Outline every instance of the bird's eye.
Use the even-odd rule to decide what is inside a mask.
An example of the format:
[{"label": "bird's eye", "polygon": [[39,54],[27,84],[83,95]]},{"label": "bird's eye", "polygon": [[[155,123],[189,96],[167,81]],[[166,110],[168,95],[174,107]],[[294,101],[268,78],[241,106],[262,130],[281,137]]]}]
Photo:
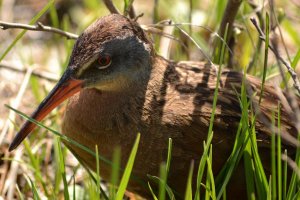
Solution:
[{"label": "bird's eye", "polygon": [[110,55],[106,54],[102,55],[101,54],[97,60],[98,65],[97,68],[100,69],[104,69],[110,66],[111,62],[111,58]]}]

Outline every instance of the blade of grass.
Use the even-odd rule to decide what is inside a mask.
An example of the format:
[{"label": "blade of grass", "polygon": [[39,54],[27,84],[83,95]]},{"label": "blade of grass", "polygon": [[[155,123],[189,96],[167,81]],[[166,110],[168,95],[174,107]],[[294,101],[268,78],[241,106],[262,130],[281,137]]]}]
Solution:
[{"label": "blade of grass", "polygon": [[[241,93],[240,101],[242,112],[242,120],[241,118],[242,124],[242,129],[245,135],[244,140],[245,147],[243,151],[244,164],[245,170],[246,181],[247,195],[248,199],[255,199],[255,185],[253,157],[251,147],[251,140],[249,140],[251,132],[251,130],[249,122],[249,116],[251,117],[253,116],[249,115],[250,102],[248,102],[248,98],[246,90],[246,84],[245,86],[246,80],[246,69],[245,69],[242,82]],[[250,117],[251,121],[253,120]]]},{"label": "blade of grass", "polygon": [[158,196],[160,200],[164,200],[165,198],[166,187],[167,183],[167,179],[169,171],[171,159],[172,149],[172,140],[173,139],[169,138],[168,143],[168,151],[166,164],[164,163],[161,164],[160,169],[160,180],[162,180],[163,181],[159,181],[159,196]]},{"label": "blade of grass", "polygon": [[41,102],[43,100],[42,96],[43,92],[41,91],[41,87],[39,82],[39,78],[35,77],[36,76],[31,76],[30,81],[31,90],[35,98],[38,102]]},{"label": "blade of grass", "polygon": [[154,200],[158,200],[158,199],[155,194],[150,184],[150,182],[148,182],[148,186]]},{"label": "blade of grass", "polygon": [[[251,145],[251,141],[249,140],[247,140],[246,146],[243,154],[244,158],[245,174],[246,180],[247,194],[247,198],[253,200],[255,199],[255,185],[254,170],[252,156]],[[250,132],[246,131],[247,136],[244,138],[248,138],[249,137],[249,133]]]},{"label": "blade of grass", "polygon": [[127,16],[132,6],[134,0],[124,0],[124,16]]},{"label": "blade of grass", "polygon": [[[204,162],[205,159],[206,161],[209,150],[209,146],[204,144],[206,143],[204,141],[203,144],[203,148],[204,146],[203,154],[202,154],[198,169],[197,178],[197,186],[194,199],[196,200],[200,200],[200,188],[203,175],[205,167],[205,163],[207,162]],[[207,144],[211,144],[213,136],[213,132],[207,136],[210,136],[207,139]]]},{"label": "blade of grass", "polygon": [[230,156],[224,165],[222,169],[217,176],[215,180],[216,183],[217,199],[220,199],[224,192],[228,183],[233,172],[235,167],[235,163],[237,163],[241,149],[241,139],[240,139],[242,123],[240,122],[238,130],[236,135],[236,139],[234,145],[233,150]]},{"label": "blade of grass", "polygon": [[269,190],[267,178],[262,164],[258,150],[257,144],[256,133],[255,128],[256,116],[252,117],[251,128],[250,132],[251,132],[250,136],[251,146],[253,158],[253,162],[255,171],[254,176],[255,180],[255,184],[257,193],[258,199],[266,199],[267,197],[268,190]]},{"label": "blade of grass", "polygon": [[171,161],[172,149],[172,138],[169,138],[168,145],[168,152],[167,156],[166,169],[167,175],[169,172],[170,165]]},{"label": "blade of grass", "polygon": [[[297,173],[294,171],[293,170],[292,175],[288,189],[288,193],[287,194],[286,199],[288,199],[288,200],[293,198],[296,192],[296,188],[297,188],[299,184],[298,182],[299,182]],[[298,166],[300,166],[300,148],[297,148],[296,152],[295,161]],[[300,140],[300,135],[298,135],[298,140]]]},{"label": "blade of grass", "polygon": [[27,176],[25,176],[25,178],[30,186],[31,190],[32,190],[33,198],[35,200],[40,200],[41,199],[38,192],[37,191],[36,187],[33,181]]},{"label": "blade of grass", "polygon": [[[179,195],[177,196],[181,195],[176,192],[177,191],[172,191],[172,190],[166,183],[165,188],[166,192],[167,191],[169,197],[170,198],[168,199],[175,200],[175,195],[173,194]],[[160,185],[160,182],[164,181],[159,178],[160,177],[148,175],[147,176],[150,180],[158,185],[159,183]],[[152,189],[150,184],[148,181],[148,185],[150,190],[151,191],[153,192],[153,189]],[[153,196],[157,199],[158,199],[155,194],[156,193],[153,193],[152,192],[152,196]]]},{"label": "blade of grass", "polygon": [[[283,165],[284,166],[283,171],[284,172],[283,175],[283,200],[285,200],[287,197],[287,160],[284,160]],[[287,151],[285,148],[284,154],[287,158]]]},{"label": "blade of grass", "polygon": [[16,189],[18,193],[18,199],[21,200],[25,200],[23,193],[21,192],[18,185],[16,183]]},{"label": "blade of grass", "polygon": [[50,7],[49,12],[50,10],[49,14],[50,12],[50,17],[53,27],[59,28],[59,22],[57,10],[55,6],[55,4],[52,4]]},{"label": "blade of grass", "polygon": [[[71,55],[72,51],[75,41],[73,40],[69,40],[65,38],[63,41],[64,41],[64,45],[63,46],[65,49],[66,55],[65,57],[61,57],[60,63],[62,67],[61,68],[60,74],[64,74],[63,73],[68,65]],[[67,31],[70,30],[71,23],[69,18],[68,15],[64,15],[63,17],[62,24],[63,30]]]},{"label": "blade of grass", "polygon": [[278,199],[283,199],[282,196],[282,188],[283,190],[282,181],[282,164],[281,153],[282,149],[281,144],[281,112],[280,107],[281,107],[280,103],[278,103],[278,107],[277,114],[278,112],[277,125],[278,129],[277,140],[277,170],[278,186],[277,184],[278,190]]},{"label": "blade of grass", "polygon": [[[88,173],[90,178],[93,182],[95,184],[97,184],[97,182],[96,178],[91,171],[85,164],[81,162],[81,160],[77,158],[77,159],[81,165],[85,168],[86,172]],[[110,200],[109,199],[104,190],[101,186],[100,189],[100,191],[102,195],[102,198],[106,200]],[[76,154],[72,154],[75,156],[76,158]],[[99,197],[100,196],[97,196],[97,200]],[[93,184],[92,187],[94,186]]]},{"label": "blade of grass", "polygon": [[[36,23],[42,15],[44,15],[47,11],[54,3],[55,2],[54,0],[50,0],[43,8],[43,9],[30,20],[29,25],[32,25]],[[1,55],[0,59],[0,63],[5,57],[11,50],[22,37],[23,37],[27,30],[22,30],[17,36],[11,44],[6,48],[5,52]]]},{"label": "blade of grass", "polygon": [[121,151],[120,147],[118,147],[114,149],[113,158],[111,181],[112,186],[110,188],[110,199],[115,199],[116,191],[116,186],[118,185],[119,179],[119,171],[120,165]]},{"label": "blade of grass", "polygon": [[[295,70],[296,67],[300,59],[300,48],[299,48],[291,64],[291,67]],[[286,72],[285,76],[286,78],[287,83],[291,77],[290,73],[288,72]],[[284,88],[284,83],[283,80],[280,86],[282,87],[280,88]]]},{"label": "blade of grass", "polygon": [[208,169],[207,169],[206,173],[206,177],[205,190],[205,199],[210,199],[211,191],[211,186]]},{"label": "blade of grass", "polygon": [[29,144],[28,141],[24,141],[24,146],[30,160],[31,166],[32,166],[34,170],[35,180],[40,183],[44,191],[46,196],[49,197],[50,197],[49,191],[48,193],[49,188],[47,188],[46,184],[42,176],[42,172],[40,166],[41,166],[40,164],[39,157],[34,156],[32,149]]},{"label": "blade of grass", "polygon": [[166,170],[166,165],[165,163],[161,163],[160,168],[160,179],[163,180],[159,182],[159,192],[158,199],[161,200],[165,200],[166,184],[167,175]]},{"label": "blade of grass", "polygon": [[208,182],[210,182],[210,186],[211,190],[210,193],[210,197],[212,200],[216,200],[216,196],[215,187],[214,177],[212,169],[212,156],[213,158],[212,150],[212,146],[211,144],[209,156],[207,158],[207,171],[208,176],[207,176],[210,181]]},{"label": "blade of grass", "polygon": [[223,200],[226,200],[227,199],[226,196],[227,198],[226,191],[227,190],[224,190],[223,194],[222,197],[223,195]]},{"label": "blade of grass", "polygon": [[270,200],[271,200],[272,196],[272,183],[271,185],[272,181],[272,176],[270,176],[269,181],[269,185],[268,186],[269,190],[268,188],[267,198],[265,199]]},{"label": "blade of grass", "polygon": [[134,162],[135,158],[137,152],[140,139],[140,133],[138,133],[136,139],[136,140],[133,147],[127,163],[126,166],[125,170],[122,177],[119,188],[116,195],[116,200],[122,200],[130,177]]},{"label": "blade of grass", "polygon": [[64,199],[69,200],[70,198],[69,192],[68,189],[68,183],[67,183],[65,167],[64,154],[62,148],[60,144],[61,144],[60,139],[59,137],[56,137],[55,142],[56,147],[57,145],[58,153],[59,158],[58,156],[59,161],[58,164],[59,164],[59,168],[60,174],[62,178],[64,187],[63,192],[64,190]]},{"label": "blade of grass", "polygon": [[100,196],[97,190],[98,190],[96,185],[93,179],[87,179],[87,182],[85,187],[87,188],[87,193],[88,199],[95,200],[100,199]]},{"label": "blade of grass", "polygon": [[266,23],[265,38],[265,48],[264,61],[263,76],[261,86],[261,91],[259,99],[259,104],[261,103],[264,87],[266,76],[268,60],[269,43],[270,24],[269,21],[269,15],[270,14],[266,13],[266,21],[265,25]]},{"label": "blade of grass", "polygon": [[[258,150],[256,135],[255,125],[256,121],[256,115],[253,116],[253,112],[251,112],[251,122],[249,130],[250,135],[251,147],[253,160],[254,170],[254,175],[255,183],[258,199],[266,199],[268,188],[268,183],[264,170],[260,157]],[[257,94],[253,94],[253,95],[250,99],[254,98],[256,95]],[[252,107],[249,109],[253,111],[253,108]]]},{"label": "blade of grass", "polygon": [[192,192],[192,182],[194,167],[194,161],[192,160],[190,167],[188,176],[186,189],[185,196],[185,200],[192,200],[193,195]]},{"label": "blade of grass", "polygon": [[54,168],[55,166],[55,171],[54,188],[54,193],[57,194],[60,192],[61,186],[62,177],[60,171],[60,156],[61,158],[60,153],[59,146],[57,142],[57,137],[54,137],[54,157],[55,163]]},{"label": "blade of grass", "polygon": [[[271,181],[271,199],[276,199],[277,193],[276,187],[277,183],[276,182],[277,178],[276,173],[276,139],[274,131],[271,136],[271,172],[272,176]],[[276,113],[272,112],[272,126],[275,126],[275,114]]]},{"label": "blade of grass", "polygon": [[[300,59],[300,48],[299,48],[291,64],[291,66],[294,70],[295,69]],[[288,74],[290,78],[290,74],[288,72]]]},{"label": "blade of grass", "polygon": [[97,192],[99,195],[99,197],[101,192],[100,190],[101,186],[100,185],[100,169],[99,156],[98,145],[95,145],[96,159],[96,180]]},{"label": "blade of grass", "polygon": [[[245,78],[245,74],[244,77],[242,84],[241,90],[241,94],[242,98],[240,99],[239,99],[241,110],[242,108],[242,115],[238,128],[232,152],[227,161],[224,165],[221,171],[218,175],[215,182],[216,182],[217,188],[217,199],[220,199],[233,173],[236,166],[240,160],[243,154],[245,146],[244,144],[247,144],[247,140],[248,140],[246,133],[248,130],[248,110],[249,104],[246,102],[247,103],[241,102],[247,98],[243,97],[246,96],[245,91],[245,84],[244,82]],[[237,91],[236,92],[237,97],[239,97],[239,95]]]},{"label": "blade of grass", "polygon": [[293,42],[297,44],[298,45],[300,45],[299,31],[297,29],[290,20],[283,20],[281,25],[282,25],[284,29],[293,40]]}]

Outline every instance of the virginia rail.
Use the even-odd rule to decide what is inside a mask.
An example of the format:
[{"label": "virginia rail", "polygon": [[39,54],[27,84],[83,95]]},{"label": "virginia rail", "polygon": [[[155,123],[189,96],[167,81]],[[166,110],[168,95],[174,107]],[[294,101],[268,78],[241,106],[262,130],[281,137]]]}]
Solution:
[{"label": "virginia rail", "polygon": [[[87,28],[78,39],[73,49],[68,67],[59,82],[31,116],[39,122],[53,109],[66,99],[69,99],[64,116],[62,127],[62,132],[70,138],[94,150],[97,144],[101,155],[110,159],[115,146],[120,146],[122,151],[121,165],[125,166],[137,133],[141,132],[141,139],[133,170],[134,174],[148,183],[147,174],[158,175],[160,163],[166,160],[168,138],[173,138],[173,147],[170,172],[168,176],[168,184],[182,195],[186,187],[186,179],[191,160],[198,163],[203,151],[203,141],[207,139],[207,133],[212,109],[213,95],[216,87],[217,73],[216,67],[202,62],[174,62],[163,58],[156,54],[150,41],[137,23],[117,14],[113,14],[99,19]],[[240,103],[236,92],[240,90],[243,77],[242,73],[232,71],[224,69],[221,75],[217,106],[215,114],[213,146],[213,173],[217,174],[228,157],[232,150],[237,128],[241,115]],[[258,118],[256,126],[258,144],[264,165],[268,169],[270,152],[264,148],[269,146],[269,138],[270,132]],[[262,114],[270,118],[273,109],[277,109],[279,99],[274,88],[266,84],[260,108]],[[237,169],[236,175],[231,179],[228,195],[236,195],[245,194],[245,190],[243,170]],[[81,149],[66,142],[72,152],[85,164],[93,170],[96,166],[95,158]],[[10,146],[10,150],[15,149],[20,143],[36,126],[28,120],[20,130]],[[288,118],[287,112],[282,108],[281,114],[282,126],[288,134],[295,134],[295,128]],[[149,191],[131,180],[127,189],[147,197]],[[247,82],[255,93],[260,91],[261,82],[253,77],[247,76]],[[103,178],[109,180],[110,166],[100,163]],[[253,101],[257,102],[259,98],[253,97]]]}]

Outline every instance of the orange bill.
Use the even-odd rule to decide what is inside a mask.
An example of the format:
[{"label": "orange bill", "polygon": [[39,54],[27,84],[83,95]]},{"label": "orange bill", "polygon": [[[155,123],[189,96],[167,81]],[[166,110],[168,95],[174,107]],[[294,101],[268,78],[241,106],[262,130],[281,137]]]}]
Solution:
[{"label": "orange bill", "polygon": [[[44,119],[50,112],[65,100],[73,95],[78,92],[79,92],[83,85],[83,81],[81,80],[70,78],[70,76],[67,70],[60,80],[57,84],[48,95],[41,103],[31,116],[31,118],[36,119],[34,120],[40,121]],[[25,138],[36,126],[37,125],[27,120],[20,130],[19,131],[13,141],[10,145],[9,150],[10,151],[14,150]]]}]

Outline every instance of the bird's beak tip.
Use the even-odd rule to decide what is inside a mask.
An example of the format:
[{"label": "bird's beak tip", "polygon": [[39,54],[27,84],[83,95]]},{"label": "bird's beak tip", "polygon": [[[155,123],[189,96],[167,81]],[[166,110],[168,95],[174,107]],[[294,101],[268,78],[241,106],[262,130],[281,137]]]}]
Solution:
[{"label": "bird's beak tip", "polygon": [[[44,117],[56,107],[64,101],[81,90],[83,86],[84,81],[76,79],[71,78],[68,76],[63,76],[57,84],[48,95],[41,103],[35,111],[30,117],[37,121],[41,121]],[[9,147],[9,151],[13,151],[27,136],[36,126],[37,125],[29,121],[26,121],[25,123],[15,137]]]},{"label": "bird's beak tip", "polygon": [[12,142],[9,146],[8,151],[11,152],[18,146],[16,145]]}]

